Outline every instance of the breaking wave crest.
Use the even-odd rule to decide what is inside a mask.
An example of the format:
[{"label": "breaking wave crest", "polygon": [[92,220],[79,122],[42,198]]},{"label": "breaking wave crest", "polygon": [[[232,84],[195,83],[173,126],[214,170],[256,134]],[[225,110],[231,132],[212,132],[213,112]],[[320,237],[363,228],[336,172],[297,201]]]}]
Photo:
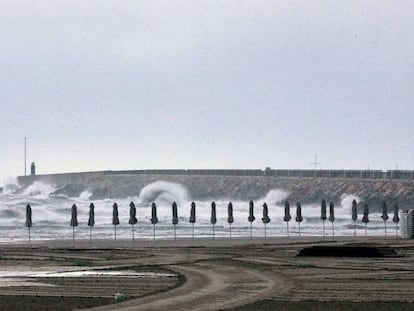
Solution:
[{"label": "breaking wave crest", "polygon": [[188,200],[188,191],[182,185],[164,181],[158,181],[144,187],[141,191],[139,196],[139,200],[138,204],[144,206],[150,205],[153,202],[158,202],[162,203],[171,204],[175,201],[178,204]]},{"label": "breaking wave crest", "polygon": [[20,189],[21,187],[18,182],[17,179],[11,176],[10,176],[6,178],[3,183],[4,183],[3,192],[5,194],[10,194],[14,193]]},{"label": "breaking wave crest", "polygon": [[283,190],[279,189],[272,189],[274,190],[270,190],[264,198],[259,201],[263,201],[269,204],[273,204],[278,205],[282,204],[284,200],[288,197],[289,193]]},{"label": "breaking wave crest", "polygon": [[46,199],[56,190],[53,186],[36,181],[33,184],[28,187],[23,191],[23,195],[28,195],[26,196],[34,197],[40,199]]}]

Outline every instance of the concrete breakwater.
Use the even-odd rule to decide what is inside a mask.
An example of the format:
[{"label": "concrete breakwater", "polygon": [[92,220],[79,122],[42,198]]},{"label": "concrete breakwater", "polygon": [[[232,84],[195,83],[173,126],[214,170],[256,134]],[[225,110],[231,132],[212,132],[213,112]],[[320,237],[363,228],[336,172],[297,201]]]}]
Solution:
[{"label": "concrete breakwater", "polygon": [[[303,203],[315,203],[319,204],[322,198],[335,203],[339,203],[343,194],[354,195],[360,198],[361,202],[367,202],[373,210],[380,210],[383,199],[390,205],[396,203],[403,209],[413,208],[414,204],[414,180],[397,178],[377,178],[303,177],[285,177],[265,174],[266,171],[255,170],[239,171],[245,174],[202,174],[205,170],[197,174],[181,174],[182,170],[176,171],[109,171],[74,173],[27,176],[22,176],[17,179],[24,188],[36,181],[53,185],[56,189],[55,194],[64,194],[72,197],[79,196],[85,189],[92,193],[91,200],[109,198],[116,199],[137,196],[143,187],[160,180],[179,184],[187,188],[190,200],[212,200],[223,199],[248,201],[264,198],[269,191],[279,189],[288,193],[287,199],[293,202],[299,201]],[[272,204],[278,202],[268,202]]]}]

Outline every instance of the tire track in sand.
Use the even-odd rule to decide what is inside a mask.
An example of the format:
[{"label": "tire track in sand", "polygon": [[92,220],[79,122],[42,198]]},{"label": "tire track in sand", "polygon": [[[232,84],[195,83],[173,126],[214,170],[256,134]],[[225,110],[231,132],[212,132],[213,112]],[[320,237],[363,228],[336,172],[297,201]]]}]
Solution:
[{"label": "tire track in sand", "polygon": [[167,267],[170,269],[185,276],[186,280],[182,286],[169,291],[127,301],[114,305],[110,305],[93,308],[87,310],[117,310],[128,311],[135,310],[156,311],[167,310],[171,311],[176,310],[220,310],[235,307],[256,301],[268,297],[274,292],[287,291],[288,289],[286,280],[279,275],[256,270],[246,266],[234,265],[230,262],[227,264],[221,264],[210,262],[203,262],[178,266],[174,265]]}]

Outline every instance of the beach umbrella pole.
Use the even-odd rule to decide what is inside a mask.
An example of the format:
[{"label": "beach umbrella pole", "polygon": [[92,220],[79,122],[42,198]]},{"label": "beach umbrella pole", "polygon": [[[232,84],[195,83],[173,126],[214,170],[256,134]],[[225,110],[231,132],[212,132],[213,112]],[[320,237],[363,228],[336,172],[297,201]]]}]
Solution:
[{"label": "beach umbrella pole", "polygon": [[250,237],[252,240],[252,222],[250,222]]},{"label": "beach umbrella pole", "polygon": [[116,225],[114,225],[114,238],[116,241]]},{"label": "beach umbrella pole", "polygon": [[174,223],[174,240],[176,240],[176,226]]},{"label": "beach umbrella pole", "polygon": [[367,223],[365,223],[365,236],[367,236]]},{"label": "beach umbrella pole", "polygon": [[194,223],[192,223],[192,237],[194,240]]},{"label": "beach umbrella pole", "polygon": [[92,226],[90,226],[90,243],[92,243]]},{"label": "beach umbrella pole", "polygon": [[286,222],[287,224],[287,237],[289,237],[289,228],[288,224],[290,223]]},{"label": "beach umbrella pole", "polygon": [[155,241],[155,224],[153,224],[153,238]]},{"label": "beach umbrella pole", "polygon": [[356,235],[356,221],[354,221],[354,238]]},{"label": "beach umbrella pole", "polygon": [[323,237],[325,237],[325,220],[323,220]]},{"label": "beach umbrella pole", "polygon": [[29,226],[28,228],[29,242],[31,241],[30,228]]},{"label": "beach umbrella pole", "polygon": [[396,235],[398,238],[398,225],[396,225]]},{"label": "beach umbrella pole", "polygon": [[301,236],[300,223],[300,221],[298,224],[299,236],[300,237]]},{"label": "beach umbrella pole", "polygon": [[231,231],[232,227],[231,229],[231,223],[229,223],[229,237],[231,240]]},{"label": "beach umbrella pole", "polygon": [[213,223],[213,241],[215,238],[215,226]]},{"label": "beach umbrella pole", "polygon": [[132,239],[134,242],[134,224],[132,224]]},{"label": "beach umbrella pole", "polygon": [[334,222],[332,222],[332,235],[334,238]]},{"label": "beach umbrella pole", "polygon": [[72,229],[73,227],[73,240],[74,242],[75,234],[75,228],[73,225]]},{"label": "beach umbrella pole", "polygon": [[264,226],[265,231],[264,229],[265,233],[265,239],[267,236],[267,228],[265,223]]}]

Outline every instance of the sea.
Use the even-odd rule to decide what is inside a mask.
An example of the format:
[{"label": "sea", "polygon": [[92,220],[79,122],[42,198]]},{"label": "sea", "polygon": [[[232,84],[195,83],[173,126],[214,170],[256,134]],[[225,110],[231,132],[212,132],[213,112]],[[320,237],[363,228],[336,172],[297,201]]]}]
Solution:
[{"label": "sea", "polygon": [[[288,222],[284,222],[284,201],[289,195],[284,189],[273,189],[262,198],[254,201],[254,222],[248,222],[249,202],[230,198],[215,200],[217,221],[214,225],[210,223],[212,200],[198,200],[192,197],[182,185],[160,180],[146,186],[135,196],[119,198],[104,198],[92,200],[93,193],[86,189],[77,197],[71,197],[64,194],[55,194],[56,188],[48,184],[36,182],[23,190],[14,178],[9,178],[5,183],[3,191],[0,195],[0,243],[28,241],[29,231],[25,226],[27,203],[32,207],[32,226],[30,230],[31,240],[78,239],[154,239],[236,237],[254,238],[259,237],[314,236],[383,236],[395,236],[399,234],[399,227],[392,222],[392,215],[385,224],[380,213],[369,214],[369,221],[367,225],[361,222],[362,215],[358,215],[358,220],[354,223],[351,219],[352,200],[361,201],[358,197],[352,194],[343,194],[339,205],[335,206],[335,222],[320,220],[321,211],[320,202],[302,205],[303,222],[295,222],[296,210],[296,202],[290,202],[290,212],[292,219]],[[136,208],[137,224],[133,226],[128,223],[130,215],[130,202],[134,202]],[[95,225],[89,228],[88,224],[90,202],[95,204]],[[77,206],[78,227],[70,227],[72,204]],[[117,226],[112,225],[113,205],[117,202],[120,222]],[[151,204],[156,202],[158,222],[155,226],[151,224]],[[178,224],[172,225],[172,202],[177,202],[178,212]],[[191,205],[193,201],[196,205],[196,223],[189,223]],[[227,221],[227,208],[232,201],[234,222],[230,225]],[[271,220],[267,225],[262,220],[264,203],[268,204],[268,214]],[[329,218],[329,206],[327,212]]]}]

